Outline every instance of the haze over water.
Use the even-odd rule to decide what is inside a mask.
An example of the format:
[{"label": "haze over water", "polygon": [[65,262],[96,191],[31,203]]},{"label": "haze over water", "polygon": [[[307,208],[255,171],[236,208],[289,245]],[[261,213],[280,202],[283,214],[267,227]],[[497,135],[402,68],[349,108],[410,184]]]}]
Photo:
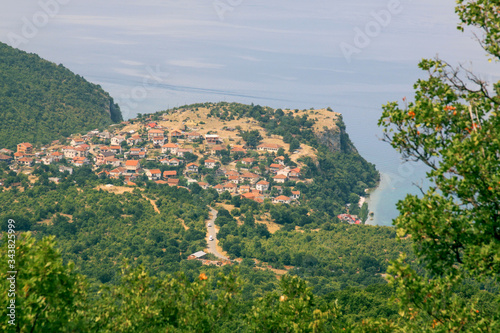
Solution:
[{"label": "haze over water", "polygon": [[376,124],[381,112],[381,104],[413,97],[412,86],[419,77],[426,77],[416,68],[420,59],[437,55],[453,64],[464,63],[486,79],[498,81],[500,77],[469,33],[458,33],[453,0],[405,0],[315,1],[211,0],[205,1],[181,0],[111,0],[107,1],[31,0],[4,4],[0,16],[0,41],[29,52],[33,52],[50,61],[60,63],[90,81],[101,85],[121,106],[124,118],[132,118],[138,113],[149,113],[190,103],[223,101],[260,104],[278,108],[320,108],[329,106],[342,113],[351,139],[364,157],[377,166],[384,176],[380,188],[371,195],[370,210],[376,212],[371,224],[390,225],[397,214],[395,203],[407,193],[419,193],[413,182],[420,183],[426,171],[419,165],[401,165],[398,154],[387,144],[380,141],[381,133]]}]

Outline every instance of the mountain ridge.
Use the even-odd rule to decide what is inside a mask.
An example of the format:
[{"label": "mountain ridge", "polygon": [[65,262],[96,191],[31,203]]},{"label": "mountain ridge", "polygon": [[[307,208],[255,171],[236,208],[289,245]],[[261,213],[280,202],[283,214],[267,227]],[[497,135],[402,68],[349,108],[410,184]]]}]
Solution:
[{"label": "mountain ridge", "polygon": [[0,147],[13,148],[19,142],[26,141],[35,144],[45,144],[53,140],[68,136],[74,133],[107,126],[123,120],[119,106],[114,102],[113,98],[98,85],[90,83],[81,76],[72,72],[63,66],[43,59],[37,55],[19,50],[0,42],[0,113],[2,120],[0,127]]}]

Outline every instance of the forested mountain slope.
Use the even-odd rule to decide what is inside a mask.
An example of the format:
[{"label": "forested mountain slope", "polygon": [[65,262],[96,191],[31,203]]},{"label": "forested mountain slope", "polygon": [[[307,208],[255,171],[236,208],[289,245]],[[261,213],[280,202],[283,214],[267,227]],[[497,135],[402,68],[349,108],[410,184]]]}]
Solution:
[{"label": "forested mountain slope", "polygon": [[13,148],[18,142],[45,143],[78,132],[109,125],[113,122],[122,121],[122,116],[120,110],[108,93],[99,86],[88,82],[82,77],[73,73],[61,65],[57,65],[45,60],[34,54],[29,54],[23,51],[15,49],[0,42],[0,115],[2,120],[0,124],[0,147]]}]

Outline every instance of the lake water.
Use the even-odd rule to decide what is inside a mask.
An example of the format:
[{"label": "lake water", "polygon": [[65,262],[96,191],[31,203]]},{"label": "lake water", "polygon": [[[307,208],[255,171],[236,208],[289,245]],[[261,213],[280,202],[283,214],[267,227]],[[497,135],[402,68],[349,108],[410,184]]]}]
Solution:
[{"label": "lake water", "polygon": [[371,194],[370,209],[376,214],[372,224],[389,225],[397,213],[394,204],[408,193],[418,193],[418,189],[411,184],[421,182],[426,170],[420,165],[402,165],[398,155],[389,145],[380,141],[381,133],[377,126],[382,104],[412,97],[412,84],[423,74],[416,68],[420,59],[438,54],[449,62],[470,61],[467,65],[487,79],[499,80],[498,69],[484,61],[484,54],[468,34],[457,33],[453,0],[400,0],[321,1],[277,0],[273,1],[183,0],[162,1],[158,0],[114,0],[105,1],[29,0],[4,3],[0,17],[0,41],[62,64],[108,91],[120,105],[125,118],[132,118],[138,113],[148,113],[190,103],[228,101],[266,105],[277,108],[320,108],[329,106],[343,115],[350,137],[362,155],[384,174],[380,188]]}]

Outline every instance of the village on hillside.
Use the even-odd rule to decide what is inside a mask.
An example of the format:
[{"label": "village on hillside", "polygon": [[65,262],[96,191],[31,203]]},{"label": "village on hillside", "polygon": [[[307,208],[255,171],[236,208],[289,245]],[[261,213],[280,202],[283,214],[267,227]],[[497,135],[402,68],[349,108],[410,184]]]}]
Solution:
[{"label": "village on hillside", "polygon": [[[172,118],[165,114],[161,118],[141,117],[117,124],[104,131],[94,130],[82,135],[74,135],[64,140],[57,140],[48,145],[36,147],[27,142],[19,143],[16,152],[6,149],[0,149],[0,162],[8,162],[10,170],[30,175],[37,164],[50,165],[57,165],[60,172],[72,173],[75,167],[89,166],[101,179],[109,179],[111,184],[134,187],[149,180],[161,185],[190,188],[196,184],[204,189],[214,188],[220,195],[236,196],[262,203],[266,200],[274,204],[300,204],[301,191],[295,187],[299,183],[310,184],[313,180],[304,177],[305,164],[302,158],[306,156],[313,157],[314,153],[311,147],[302,144],[298,147],[293,147],[274,137],[260,138],[254,147],[250,147],[242,138],[240,126],[219,128],[215,126],[208,128],[193,122],[175,122],[172,127]],[[354,215],[342,214],[338,218],[352,224],[360,224],[358,217]],[[58,177],[52,177],[48,180],[58,183]],[[249,124],[245,129],[249,130],[254,127]]]},{"label": "village on hillside", "polygon": [[[122,179],[125,186],[136,186],[136,179],[148,180],[167,186],[188,186],[196,182],[203,189],[213,188],[220,194],[225,192],[262,203],[268,197],[272,203],[296,204],[300,197],[301,192],[288,185],[308,181],[302,175],[300,166],[290,160],[281,145],[264,141],[253,149],[241,144],[229,144],[234,141],[242,142],[235,132],[234,137],[221,138],[216,134],[200,134],[194,129],[172,129],[163,127],[156,122],[140,123],[139,130],[91,131],[84,135],[70,137],[63,143],[56,141],[49,145],[35,148],[30,142],[18,143],[16,152],[6,149],[0,149],[0,161],[9,163],[11,170],[28,174],[36,164],[59,164],[59,171],[72,173],[75,167],[90,166],[98,176],[113,179]],[[121,123],[123,128],[131,122]],[[52,181],[59,182],[55,177]]]}]

